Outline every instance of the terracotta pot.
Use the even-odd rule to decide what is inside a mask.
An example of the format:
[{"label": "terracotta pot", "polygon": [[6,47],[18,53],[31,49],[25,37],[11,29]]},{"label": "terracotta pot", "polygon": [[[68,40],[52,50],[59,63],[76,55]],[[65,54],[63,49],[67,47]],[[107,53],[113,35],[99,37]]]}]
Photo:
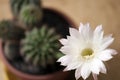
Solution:
[{"label": "terracotta pot", "polygon": [[[47,74],[47,75],[31,75],[23,72],[24,72],[20,71],[13,67],[8,61],[6,58],[4,54],[2,42],[3,43],[2,40],[0,40],[0,57],[2,60],[4,62],[10,72],[12,72],[15,76],[17,76],[20,80],[68,80],[68,76],[69,76],[69,78],[72,76],[69,76],[70,75],[70,72],[63,72],[63,71],[54,72],[55,73]],[[67,22],[70,23],[71,25],[74,26],[74,24],[72,23],[72,21],[70,21],[70,19],[57,11],[55,10],[52,10],[52,9],[46,9],[46,10],[50,10],[56,13],[56,14],[61,15]],[[69,80],[71,80],[70,78]]]}]

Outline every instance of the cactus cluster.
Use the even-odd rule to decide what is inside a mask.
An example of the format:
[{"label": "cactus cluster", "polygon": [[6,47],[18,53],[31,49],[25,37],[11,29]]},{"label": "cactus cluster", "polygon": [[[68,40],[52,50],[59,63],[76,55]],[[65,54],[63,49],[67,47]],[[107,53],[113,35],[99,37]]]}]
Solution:
[{"label": "cactus cluster", "polygon": [[21,49],[22,55],[23,55],[26,62],[29,62],[33,64],[33,65],[42,66],[40,67],[45,67],[49,64],[54,65],[55,62],[58,57],[58,54],[60,54],[59,50],[60,46],[58,39],[61,37],[55,33],[54,29],[51,29],[49,30],[44,26],[39,29],[35,28],[31,31],[27,33],[26,34],[26,38],[22,40],[22,44],[23,44]]},{"label": "cactus cluster", "polygon": [[19,22],[23,24],[26,29],[28,29],[33,27],[39,24],[42,19],[42,15],[43,17],[42,13],[41,2],[40,0],[10,0],[11,6],[11,8],[13,12],[16,19],[18,19]]},{"label": "cactus cluster", "polygon": [[40,0],[10,0],[11,9],[12,9],[14,15],[17,16],[18,16],[18,15],[20,11],[24,5],[33,4],[37,6],[41,6]]},{"label": "cactus cluster", "polygon": [[[0,38],[2,38],[4,44],[3,44],[5,55],[10,62],[15,62],[15,60],[19,59],[23,60],[20,62],[22,62],[26,65],[30,65],[30,66],[39,68],[40,70],[42,69],[47,70],[49,66],[50,67],[51,67],[57,70],[56,65],[56,60],[62,55],[59,49],[61,46],[58,40],[60,37],[61,36],[57,34],[54,29],[50,29],[49,26],[45,26],[42,22],[43,15],[40,0],[10,0],[11,7],[15,17],[18,17],[14,19],[15,21],[5,20],[0,22]],[[32,70],[27,72],[29,73],[30,72],[35,69],[31,69]],[[19,25],[18,24],[18,23],[23,23]],[[40,25],[44,25],[40,27],[39,27]],[[25,33],[26,31],[26,35]],[[22,69],[21,70],[22,72]]]},{"label": "cactus cluster", "polygon": [[7,20],[4,20],[0,22],[0,37],[4,40],[19,40],[24,37],[24,30],[11,21]]},{"label": "cactus cluster", "polygon": [[19,16],[21,21],[25,24],[27,28],[30,28],[36,26],[36,24],[40,23],[40,22],[42,19],[42,10],[40,10],[40,8],[38,6],[34,5],[27,5],[23,7],[20,12],[20,16]]}]

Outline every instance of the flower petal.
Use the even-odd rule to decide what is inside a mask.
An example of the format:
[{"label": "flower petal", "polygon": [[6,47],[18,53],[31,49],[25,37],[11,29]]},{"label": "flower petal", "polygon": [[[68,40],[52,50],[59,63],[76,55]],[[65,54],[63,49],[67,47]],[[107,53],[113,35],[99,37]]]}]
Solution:
[{"label": "flower petal", "polygon": [[[102,25],[98,25],[95,30],[94,32],[94,36],[98,37],[99,39],[100,35],[102,38],[103,33]],[[102,34],[102,35],[101,35],[101,34]]]},{"label": "flower petal", "polygon": [[91,40],[93,37],[93,32],[89,25],[89,23],[88,23],[84,25],[81,23],[79,28],[79,32],[80,32],[82,38],[86,41],[91,41]]},{"label": "flower petal", "polygon": [[101,65],[100,66],[101,61],[98,59],[93,59],[91,63],[91,68],[90,66],[92,73],[97,74],[99,74]]},{"label": "flower petal", "polygon": [[63,38],[59,40],[62,45],[66,45],[68,42],[68,40]]},{"label": "flower petal", "polygon": [[92,73],[94,80],[98,80],[97,75],[97,74]]},{"label": "flower petal", "polygon": [[75,76],[76,80],[78,80],[81,76],[81,67],[80,67],[76,69],[75,72]]},{"label": "flower petal", "polygon": [[83,79],[87,79],[89,76],[91,72],[90,70],[90,66],[88,64],[84,63],[81,68],[81,77],[82,75]]},{"label": "flower petal", "polygon": [[83,63],[84,62],[80,62],[73,60],[75,61],[72,60],[64,70],[65,71],[76,69],[82,65]]},{"label": "flower petal", "polygon": [[107,71],[105,66],[102,61],[100,64],[101,65],[100,70],[100,72],[105,74]]},{"label": "flower petal", "polygon": [[82,39],[79,32],[78,34],[79,36],[74,37],[76,36],[67,36],[68,44],[68,45],[73,47],[76,48],[83,47],[81,45],[85,44],[84,43],[83,37]]},{"label": "flower petal", "polygon": [[114,40],[114,38],[112,38],[112,35],[107,35],[109,36],[105,36],[103,39],[102,44],[101,46],[102,50],[108,47]]},{"label": "flower petal", "polygon": [[57,62],[61,62],[61,65],[67,66],[71,61],[71,56],[67,55],[66,55],[62,57],[57,60]]},{"label": "flower petal", "polygon": [[79,36],[79,31],[77,29],[73,28],[69,28],[69,30],[70,36],[78,38],[80,35]]},{"label": "flower petal", "polygon": [[60,51],[64,54],[69,54],[73,55],[78,54],[79,50],[79,47],[75,46],[76,47],[72,46],[64,46],[60,48]]},{"label": "flower petal", "polygon": [[82,31],[84,26],[83,23],[80,23],[79,30],[80,33]]},{"label": "flower petal", "polygon": [[99,25],[99,27],[98,25],[94,31],[94,34],[93,41],[95,45],[100,45],[102,41],[104,32],[103,33],[102,25]]},{"label": "flower petal", "polygon": [[71,50],[69,46],[64,46],[60,48],[60,51],[65,54],[69,54],[70,50]]},{"label": "flower petal", "polygon": [[102,61],[98,59],[94,59],[94,61],[92,61],[91,68],[92,73],[95,74],[99,74],[99,72],[106,73],[106,68]]},{"label": "flower petal", "polygon": [[[97,59],[96,58],[97,64],[98,62],[97,67],[98,67],[100,71],[98,72],[106,73],[106,68],[104,64],[101,60]],[[95,63],[94,66],[96,65]],[[96,74],[96,73],[95,72],[95,74]]]},{"label": "flower petal", "polygon": [[117,54],[117,52],[113,49],[107,49],[101,52],[97,55],[98,58],[103,61],[107,61],[111,59],[113,57],[111,56]]}]

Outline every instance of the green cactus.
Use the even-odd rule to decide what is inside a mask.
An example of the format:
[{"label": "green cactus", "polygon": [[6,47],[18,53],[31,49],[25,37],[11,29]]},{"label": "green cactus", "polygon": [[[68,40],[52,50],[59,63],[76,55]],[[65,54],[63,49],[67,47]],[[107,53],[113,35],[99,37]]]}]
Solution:
[{"label": "green cactus", "polygon": [[20,17],[19,15],[20,20],[24,23],[27,28],[30,28],[36,26],[38,23],[39,25],[39,23],[42,19],[42,11],[38,6],[34,5],[27,5],[23,7],[20,12]]},{"label": "green cactus", "polygon": [[56,61],[56,58],[57,60],[59,56],[60,58],[61,53],[59,51],[60,45],[58,40],[60,37],[58,34],[57,36],[54,30],[55,29],[50,29],[48,30],[44,25],[43,27],[39,29],[35,28],[31,31],[27,33],[26,34],[26,38],[22,40],[22,45],[23,43],[21,50],[22,55],[23,55],[26,62],[29,62],[36,66],[40,66],[45,68],[48,65],[54,65]]},{"label": "green cactus", "polygon": [[19,51],[19,46],[20,46],[18,42],[14,41],[7,41],[6,43],[5,41],[4,48],[5,55],[9,60],[13,60],[19,57],[20,56]]},{"label": "green cactus", "polygon": [[24,30],[16,25],[16,24],[11,21],[7,20],[4,20],[0,22],[0,37],[4,40],[19,40],[24,37]]},{"label": "green cactus", "polygon": [[15,16],[19,16],[18,15],[21,9],[24,5],[33,4],[38,6],[41,7],[41,1],[39,0],[10,0],[10,3],[12,11]]}]

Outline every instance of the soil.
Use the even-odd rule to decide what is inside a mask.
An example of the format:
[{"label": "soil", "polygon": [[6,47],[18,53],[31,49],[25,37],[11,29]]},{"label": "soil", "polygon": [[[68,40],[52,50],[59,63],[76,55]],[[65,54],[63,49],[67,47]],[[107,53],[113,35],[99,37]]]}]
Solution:
[{"label": "soil", "polygon": [[[51,28],[55,28],[56,33],[60,34],[62,37],[66,37],[66,35],[69,35],[69,27],[73,27],[69,24],[71,23],[67,21],[69,20],[65,20],[67,19],[65,18],[60,14],[54,11],[48,9],[44,9],[43,12],[44,16],[43,17],[42,24],[40,25],[46,24]],[[13,59],[15,60],[9,60],[8,58],[8,60],[11,64],[12,66],[21,71],[29,74],[38,75],[47,74],[57,71],[64,68],[62,67],[64,66],[60,66],[60,63],[55,62],[55,65],[51,66],[52,65],[49,65],[45,68],[43,68],[39,66],[40,67],[32,66],[31,64],[25,63],[21,56],[18,57],[17,55],[17,58]],[[20,54],[20,52],[18,53],[17,51],[17,54]],[[3,46],[4,48],[4,45]]]}]

